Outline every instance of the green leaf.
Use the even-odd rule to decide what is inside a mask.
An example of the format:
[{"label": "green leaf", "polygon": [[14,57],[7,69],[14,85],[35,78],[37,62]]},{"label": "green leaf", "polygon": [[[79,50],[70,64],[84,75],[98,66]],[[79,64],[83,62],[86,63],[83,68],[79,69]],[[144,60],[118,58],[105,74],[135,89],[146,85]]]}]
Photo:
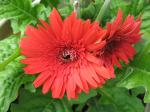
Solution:
[{"label": "green leaf", "polygon": [[127,0],[129,1],[121,0],[113,0],[112,3],[110,10],[111,8],[111,14],[110,12],[111,16],[112,17],[117,14],[119,8],[121,8],[122,9],[124,13],[124,17],[125,17],[129,14],[131,14],[135,16],[135,17],[139,16],[139,13],[140,15],[149,4],[148,5],[147,0]]},{"label": "green leaf", "polygon": [[145,89],[142,87],[137,87],[139,88],[135,88],[131,89],[131,94],[135,96],[137,96],[141,94],[144,94],[145,93]]},{"label": "green leaf", "polygon": [[66,103],[65,105],[64,101],[57,99],[53,99],[52,100],[51,95],[44,95],[42,94],[40,89],[37,89],[36,93],[32,93],[26,90],[22,89],[20,92],[19,97],[19,103],[17,104],[13,103],[11,106],[11,112],[73,112],[68,110],[70,109],[68,108],[66,108]]},{"label": "green leaf", "polygon": [[126,1],[122,0],[114,0],[110,3],[112,3],[110,9],[110,14],[112,18],[117,15],[118,9],[121,8],[121,9],[124,13],[124,17],[125,16],[129,13],[129,7],[131,7],[130,3]]},{"label": "green leaf", "polygon": [[95,0],[97,1],[93,2],[90,4],[85,8],[81,8],[81,18],[85,19],[85,20],[90,18],[90,19],[94,21],[98,14],[102,5],[103,5],[103,0]]},{"label": "green leaf", "polygon": [[135,96],[133,96],[129,94],[127,89],[114,87],[105,87],[101,89],[99,89],[100,94],[101,92],[102,98],[100,99],[100,103],[103,104],[112,104],[115,111],[116,112],[144,112],[144,107],[140,99],[139,99]]},{"label": "green leaf", "polygon": [[41,4],[42,3],[46,6],[57,7],[61,1],[62,0],[41,0]]},{"label": "green leaf", "polygon": [[95,21],[99,21],[101,23],[104,17],[110,6],[111,0],[105,0],[96,18]]},{"label": "green leaf", "polygon": [[147,7],[149,7],[149,3],[148,0],[113,0],[108,14],[110,15],[107,15],[107,21],[105,21],[105,23],[108,21],[112,21],[114,18],[115,17],[116,17],[118,11],[120,8],[123,12],[123,15],[125,19],[129,14],[134,15],[135,19],[141,16],[142,14],[142,25],[141,29],[145,36],[143,37],[148,37],[149,34],[150,36],[149,24],[150,22],[147,20],[149,20],[148,16],[150,15],[149,12],[150,12],[149,10],[150,8]]},{"label": "green leaf", "polygon": [[68,17],[71,13],[73,9],[72,7],[65,7],[58,9],[62,17],[64,18]]},{"label": "green leaf", "polygon": [[[107,83],[101,88],[97,89],[98,96],[97,94],[97,96],[90,99],[87,103],[89,107],[88,112],[144,112],[144,105],[143,105],[141,100],[137,98],[135,94],[130,94],[128,90],[125,88],[121,88],[116,86],[121,77],[120,75],[117,75],[117,77],[113,79],[107,81]],[[118,72],[117,70],[116,72]]]},{"label": "green leaf", "polygon": [[11,19],[11,25],[13,29],[13,32],[16,33],[20,32],[21,30],[21,35],[23,35],[23,33],[27,24],[31,24],[35,25],[37,22],[40,23],[38,18],[46,18],[47,16],[46,11],[47,13],[47,10],[43,4],[38,4],[34,6],[32,6],[31,1],[32,0],[0,0],[0,19],[4,19],[3,18],[7,19]]},{"label": "green leaf", "polygon": [[87,6],[93,2],[93,0],[82,0],[78,1],[80,2],[79,6],[80,4],[80,7],[84,8],[89,7]]},{"label": "green leaf", "polygon": [[96,96],[97,94],[96,90],[92,90],[94,89],[90,90],[91,91],[87,94],[83,92],[80,94],[77,100],[74,99],[70,100],[70,103],[73,104],[80,104],[84,103],[89,99],[92,97]]},{"label": "green leaf", "polygon": [[0,42],[0,63],[1,63],[9,57],[14,51],[18,46],[17,44],[19,40],[19,37],[17,37],[13,35],[9,37],[8,38],[1,41]]},{"label": "green leaf", "polygon": [[32,82],[27,83],[25,85],[25,89],[33,93],[37,92],[36,91],[36,89],[33,85]]},{"label": "green leaf", "polygon": [[[141,100],[136,97],[137,96],[131,95],[130,95],[127,89],[123,88],[119,88],[113,85],[105,85],[103,88],[97,89],[98,93],[102,96],[99,98],[98,96],[88,101],[89,107],[88,112],[144,112],[144,106],[141,101]],[[114,82],[112,79],[112,84],[114,84]]]},{"label": "green leaf", "polygon": [[39,90],[37,90],[36,94],[30,93],[29,91],[22,89],[21,90],[19,94],[19,103],[17,104],[13,103],[11,106],[11,112],[30,112],[28,111],[37,112],[41,112],[45,109],[52,99],[51,100],[50,96],[46,96],[45,94],[45,96],[41,94]]},{"label": "green leaf", "polygon": [[46,8],[45,7],[43,4],[39,4],[35,5],[33,8],[32,6],[32,10],[31,14],[33,11],[34,15],[33,16],[37,18],[37,20],[35,20],[31,18],[23,18],[25,19],[19,18],[12,18],[11,21],[11,26],[13,30],[14,35],[15,34],[21,32],[21,36],[25,35],[24,34],[25,29],[27,25],[28,24],[32,24],[33,26],[37,26],[36,25],[38,21],[38,18],[45,20],[47,20],[47,18],[49,15],[51,11],[51,8],[50,7]]},{"label": "green leaf", "polygon": [[99,104],[95,104],[96,102],[94,104],[96,105],[93,105],[89,108],[87,112],[116,112],[116,111],[113,106],[114,105],[111,105],[107,104],[109,105]]},{"label": "green leaf", "polygon": [[149,39],[150,33],[150,26],[149,28],[150,24],[150,6],[147,6],[144,10],[142,17],[142,24],[141,29],[144,34],[144,38]]},{"label": "green leaf", "polygon": [[32,10],[31,1],[32,0],[0,0],[0,16],[1,20],[3,18],[8,18],[6,19],[13,18],[21,18],[26,19],[24,18],[28,19],[26,18],[30,19],[37,20],[36,17],[33,16],[34,14]]},{"label": "green leaf", "polygon": [[17,61],[13,61],[15,62],[11,62],[5,69],[5,70],[0,72],[0,112],[7,112],[8,109],[11,102],[12,102],[16,99],[18,94],[18,90],[21,85],[26,83],[26,82],[30,81],[32,77],[30,77],[26,75],[22,74],[24,72],[20,69],[22,69],[22,64]]},{"label": "green leaf", "polygon": [[121,81],[118,84],[118,86],[125,87],[129,89],[139,87],[144,87],[146,92],[144,99],[144,102],[150,102],[150,85],[149,87],[150,81],[150,57],[149,59],[150,55],[150,42],[148,42],[143,45],[143,49],[138,53],[134,60],[130,65],[125,68],[127,69],[123,69],[121,72],[125,73],[124,74]]},{"label": "green leaf", "polygon": [[[15,60],[12,60],[12,61],[8,66],[7,65],[3,71],[0,71],[0,112],[7,112],[8,109],[11,102],[12,102],[17,98],[18,90],[21,85],[26,83],[26,82],[30,81],[32,77],[30,76],[24,75],[22,69],[23,65],[19,62],[19,59]],[[13,52],[18,46],[17,44],[19,39],[19,38],[15,36],[10,36],[10,37],[5,39],[1,41],[0,42],[0,52],[1,50],[0,57],[0,63],[1,63],[7,59]]]}]

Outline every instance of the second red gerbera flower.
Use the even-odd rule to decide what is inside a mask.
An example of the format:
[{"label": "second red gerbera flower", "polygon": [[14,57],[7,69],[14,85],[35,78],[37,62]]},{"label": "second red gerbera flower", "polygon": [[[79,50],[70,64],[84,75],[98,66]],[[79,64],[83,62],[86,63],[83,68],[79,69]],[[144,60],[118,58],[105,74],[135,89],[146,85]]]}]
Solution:
[{"label": "second red gerbera flower", "polygon": [[125,62],[127,65],[129,61],[127,60],[132,59],[133,59],[133,57],[136,53],[135,48],[134,50],[133,45],[137,43],[140,39],[141,38],[140,29],[141,21],[140,19],[134,20],[134,16],[130,16],[130,15],[126,18],[124,22],[123,21],[122,12],[120,9],[118,12],[117,18],[112,22],[114,23],[107,23],[107,34],[104,40],[106,40],[106,43],[104,47],[96,52],[97,57],[100,59],[102,59],[105,65],[110,67],[115,65],[120,68],[121,68],[120,60]]}]

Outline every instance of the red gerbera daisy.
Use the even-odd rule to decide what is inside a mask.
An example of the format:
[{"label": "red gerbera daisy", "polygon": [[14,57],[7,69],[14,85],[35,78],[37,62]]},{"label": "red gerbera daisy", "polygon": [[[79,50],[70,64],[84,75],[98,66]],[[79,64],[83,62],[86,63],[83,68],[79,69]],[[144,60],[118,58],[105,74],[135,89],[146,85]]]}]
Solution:
[{"label": "red gerbera daisy", "polygon": [[59,98],[63,97],[66,91],[68,98],[77,98],[77,94],[83,91],[88,92],[90,88],[100,87],[106,80],[111,78],[109,70],[105,68],[97,58],[91,55],[89,51],[96,49],[103,46],[105,42],[102,41],[101,44],[94,44],[98,39],[98,41],[106,35],[106,31],[101,29],[98,22],[90,23],[90,19],[84,22],[76,17],[75,13],[73,13],[67,18],[63,22],[59,14],[55,8],[52,12],[49,17],[50,21],[50,24],[46,23],[45,21],[41,20],[42,26],[38,25],[37,28],[30,26],[27,27],[26,32],[27,38],[22,38],[20,45],[22,51],[20,52],[27,58],[21,61],[28,66],[24,68],[25,73],[30,74],[35,74],[40,73],[36,79],[33,83],[35,87],[43,86],[42,91],[45,94],[51,90],[53,98]]},{"label": "red gerbera daisy", "polygon": [[118,62],[121,60],[128,64],[129,60],[128,62],[129,59],[133,59],[133,57],[136,53],[135,48],[134,50],[133,45],[137,43],[140,39],[141,38],[140,29],[141,21],[140,19],[134,20],[134,16],[129,15],[125,20],[123,23],[122,11],[120,10],[119,9],[117,17],[111,25],[111,23],[107,23],[107,34],[105,38],[106,42],[105,46],[101,49],[98,51],[96,55],[100,58],[104,60],[104,64],[107,66],[111,65],[110,66],[110,69],[112,65],[116,65],[117,67],[121,68],[121,64]]}]

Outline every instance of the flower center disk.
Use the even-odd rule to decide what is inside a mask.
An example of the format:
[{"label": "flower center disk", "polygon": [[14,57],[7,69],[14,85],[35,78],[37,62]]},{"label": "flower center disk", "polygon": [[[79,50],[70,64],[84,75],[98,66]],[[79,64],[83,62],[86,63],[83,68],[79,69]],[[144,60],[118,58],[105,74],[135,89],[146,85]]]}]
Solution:
[{"label": "flower center disk", "polygon": [[61,62],[66,63],[72,62],[78,60],[79,54],[78,56],[77,50],[76,50],[72,48],[64,48],[60,50],[59,55],[59,60],[60,58]]}]

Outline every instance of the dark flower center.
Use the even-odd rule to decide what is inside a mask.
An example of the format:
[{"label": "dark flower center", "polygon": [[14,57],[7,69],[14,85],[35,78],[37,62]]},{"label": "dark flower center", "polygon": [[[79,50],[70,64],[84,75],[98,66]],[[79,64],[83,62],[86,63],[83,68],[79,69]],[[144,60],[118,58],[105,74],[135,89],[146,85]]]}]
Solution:
[{"label": "dark flower center", "polygon": [[114,48],[115,49],[117,45],[117,41],[114,40],[109,42],[108,43],[106,46],[105,48],[104,46],[104,50],[107,52],[111,52]]},{"label": "dark flower center", "polygon": [[97,55],[98,56],[103,56],[101,55],[106,56],[110,54],[115,50],[116,50],[117,46],[118,46],[119,40],[112,40],[108,42],[106,46],[102,49],[100,51]]},{"label": "dark flower center", "polygon": [[67,54],[66,56],[66,54],[61,57],[65,60],[69,60],[70,58],[70,54]]},{"label": "dark flower center", "polygon": [[60,58],[63,63],[66,63],[76,61],[78,58],[79,57],[77,51],[75,49],[71,48],[62,48],[64,49],[60,50],[59,55]]}]

